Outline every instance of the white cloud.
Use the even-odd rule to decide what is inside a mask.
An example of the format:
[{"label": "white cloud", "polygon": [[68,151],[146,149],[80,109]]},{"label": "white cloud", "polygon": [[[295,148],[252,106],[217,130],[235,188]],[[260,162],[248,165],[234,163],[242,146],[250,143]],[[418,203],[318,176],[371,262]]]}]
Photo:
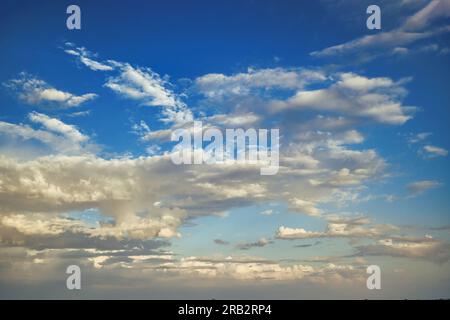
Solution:
[{"label": "white cloud", "polygon": [[[217,214],[238,206],[246,206],[264,201],[302,199],[295,203],[304,214],[317,214],[314,203],[334,202],[336,192],[339,188],[334,171],[329,169],[349,166],[344,175],[356,186],[378,175],[382,167],[375,152],[357,151],[350,152],[328,135],[326,143],[305,144],[305,153],[311,157],[305,165],[314,170],[305,177],[303,173],[295,171],[296,162],[284,164],[277,176],[261,179],[258,166],[246,164],[221,164],[198,167],[173,165],[169,153],[150,157],[103,159],[92,155],[74,156],[52,156],[23,161],[3,156],[0,162],[1,181],[0,188],[0,198],[8,199],[3,208],[7,213],[25,211],[36,212],[64,212],[89,208],[98,208],[102,213],[115,219],[115,223],[111,226],[103,225],[97,232],[97,236],[136,237],[176,236],[178,227],[189,217]],[[84,145],[86,138],[74,127],[40,114],[34,113],[29,116],[43,126],[47,131],[33,129],[23,125],[7,125],[4,131],[11,131],[11,126],[22,136],[49,138],[48,144],[58,142],[55,147],[78,143]],[[144,121],[137,128],[147,134],[148,126]],[[155,202],[165,203],[155,208]],[[320,154],[319,160],[315,160],[316,152]],[[335,137],[344,141],[350,138]],[[186,185],[179,181],[190,181]],[[286,179],[292,180],[287,186]]]},{"label": "white cloud", "polygon": [[[276,236],[280,239],[330,238],[373,238],[383,236],[394,229],[390,226],[374,225],[363,219],[330,219],[321,205],[338,206],[357,199],[366,182],[382,177],[386,164],[376,151],[364,148],[365,136],[353,127],[363,117],[383,123],[401,124],[411,118],[411,110],[400,103],[406,92],[403,80],[397,82],[387,77],[367,77],[353,73],[327,74],[321,71],[276,68],[250,71],[229,76],[212,74],[197,78],[192,90],[203,95],[199,110],[214,98],[219,102],[211,112],[198,112],[207,126],[279,125],[286,147],[280,156],[280,170],[278,175],[268,178],[259,176],[259,167],[242,163],[205,166],[176,166],[170,160],[170,155],[153,146],[146,148],[153,156],[104,158],[82,152],[90,139],[75,126],[36,112],[31,113],[28,118],[36,128],[0,122],[0,132],[12,131],[24,139],[40,139],[60,154],[22,161],[6,155],[0,156],[0,191],[2,226],[33,237],[61,236],[61,243],[81,237],[85,241],[145,241],[150,239],[180,237],[180,226],[194,218],[207,215],[218,215],[231,209],[274,201],[288,202],[291,209],[303,214],[328,219],[326,231],[308,231],[302,228],[281,227]],[[168,139],[173,128],[187,126],[194,114],[173,90],[169,81],[148,68],[141,68],[118,62],[99,63],[112,69],[99,67],[91,57],[80,61],[95,71],[111,71],[105,85],[120,95],[145,105],[162,107],[160,120],[171,125],[157,130],[143,120],[132,127],[143,141]],[[206,262],[193,259],[185,264],[172,261],[157,268],[197,274],[219,274],[240,279],[260,277],[287,279],[297,275],[284,276],[279,272],[291,272],[284,266],[277,266],[273,275],[269,266],[260,267],[261,274],[252,275],[240,270],[242,264],[247,269],[254,267],[239,262],[215,264],[205,267]],[[106,252],[90,257],[96,269],[118,265],[132,268],[146,258],[128,255],[122,259]],[[112,219],[87,228],[81,221],[61,218],[58,214],[84,210],[92,208]],[[267,246],[272,240],[263,238],[257,241],[237,245],[242,249]],[[77,151],[64,156],[63,144],[79,146]],[[284,101],[278,90],[289,90]],[[305,110],[314,117],[303,120]],[[312,83],[323,89],[308,89]],[[48,241],[42,247],[51,247]],[[275,104],[276,110],[269,109]],[[327,112],[338,113],[331,116]]]},{"label": "white cloud", "polygon": [[290,208],[296,211],[312,216],[320,216],[322,212],[320,209],[316,208],[316,204],[314,202],[300,199],[296,198],[294,198],[290,200],[291,207]]},{"label": "white cloud", "polygon": [[280,239],[291,240],[299,239],[322,238],[347,237],[354,238],[370,238],[379,237],[397,229],[393,226],[387,225],[371,225],[370,220],[364,217],[360,217],[353,219],[346,219],[340,218],[328,220],[327,228],[324,232],[316,231],[308,231],[302,228],[292,228],[280,226],[276,234],[276,238]]},{"label": "white cloud", "polygon": [[31,105],[40,106],[49,106],[61,108],[69,108],[78,106],[97,97],[97,94],[89,93],[78,96],[71,93],[59,90],[52,87],[42,80],[36,78],[26,73],[22,72],[19,78],[8,81],[5,85],[8,87],[18,91],[19,97],[27,103]]},{"label": "white cloud", "polygon": [[301,239],[314,238],[323,237],[323,232],[307,231],[302,228],[292,228],[281,226],[278,230],[276,236],[279,239]]},{"label": "white cloud", "polygon": [[143,105],[152,106],[160,106],[175,107],[178,102],[173,92],[166,87],[167,81],[161,79],[159,75],[148,68],[135,68],[128,64],[121,64],[120,70],[120,75],[116,77],[110,77],[105,85],[105,86],[122,95],[128,98],[141,101]]},{"label": "white cloud", "polygon": [[433,156],[446,156],[448,155],[448,151],[446,149],[438,147],[431,145],[426,145],[423,147],[423,151],[424,151],[430,155]]},{"label": "white cloud", "polygon": [[268,209],[267,210],[263,210],[263,211],[259,213],[262,215],[264,215],[269,216],[273,214],[273,209]]},{"label": "white cloud", "polygon": [[327,283],[333,283],[345,281],[362,281],[362,269],[350,264],[345,264],[337,265],[330,263],[315,267],[303,264],[282,264],[276,261],[272,261],[259,258],[249,257],[236,257],[230,256],[226,258],[204,258],[191,256],[175,261],[170,261],[161,265],[158,269],[166,273],[173,274],[179,274],[183,276],[190,276],[195,278],[234,279],[242,281],[249,281],[253,280],[266,281],[275,281],[298,280],[303,279],[314,282]]},{"label": "white cloud", "polygon": [[320,70],[296,69],[286,69],[282,68],[266,69],[259,69],[249,68],[247,73],[240,73],[229,76],[222,74],[207,74],[197,78],[195,81],[196,89],[209,98],[218,98],[225,95],[247,95],[254,89],[301,89],[306,85],[311,83],[323,81],[327,79],[324,73]]},{"label": "white cloud", "polygon": [[210,122],[213,124],[215,124],[229,128],[235,127],[239,127],[239,128],[251,126],[256,124],[261,118],[257,114],[251,113],[235,114],[216,114],[212,116],[205,118],[204,121]]},{"label": "white cloud", "polygon": [[50,118],[49,116],[35,112],[31,112],[28,116],[31,121],[38,123],[42,125],[47,129],[54,132],[61,134],[66,137],[70,140],[75,143],[80,143],[84,142],[88,140],[88,136],[84,135],[77,130],[73,125],[69,125],[55,118]]},{"label": "white cloud", "polygon": [[80,62],[94,71],[110,71],[114,70],[114,68],[111,64],[111,63],[98,62],[98,61],[92,59],[93,54],[89,52],[89,51],[82,47],[75,47],[74,45],[70,44],[65,44],[67,45],[65,46],[69,48],[64,50],[67,54],[72,55],[78,57],[78,58]]},{"label": "white cloud", "polygon": [[312,52],[311,55],[317,57],[338,56],[350,54],[360,54],[363,59],[370,59],[379,55],[386,54],[386,52],[393,52],[394,48],[402,47],[402,51],[405,52],[407,46],[416,42],[450,31],[449,26],[439,27],[433,27],[434,22],[441,18],[450,17],[450,6],[447,0],[433,0],[420,10],[413,15],[407,18],[401,26],[390,31],[384,31],[371,35],[367,35],[345,43],[329,47],[319,51]]},{"label": "white cloud", "polygon": [[12,141],[22,146],[22,151],[30,147],[26,142],[38,141],[51,150],[41,150],[45,154],[49,152],[52,154],[72,154],[94,153],[99,150],[98,146],[91,142],[89,137],[78,130],[75,126],[67,124],[58,119],[36,112],[32,112],[28,114],[28,120],[43,127],[39,129],[36,129],[24,124],[16,124],[0,121],[0,137],[7,137]]},{"label": "white cloud", "polygon": [[292,110],[311,109],[321,111],[339,112],[349,115],[363,117],[372,119],[378,122],[392,124],[402,124],[411,119],[415,108],[403,106],[400,101],[401,97],[407,92],[401,85],[402,81],[397,83],[388,78],[368,78],[352,73],[342,73],[337,75],[337,81],[327,88],[307,91],[300,91],[286,100],[273,100],[269,106],[275,112],[279,112],[287,109]]},{"label": "white cloud", "polygon": [[0,216],[0,225],[7,227],[14,228],[25,235],[59,235],[67,231],[78,232],[84,229],[88,228],[83,222],[71,219],[60,217],[55,217],[49,218],[49,216],[44,214],[34,214],[30,215],[18,214],[12,215]]},{"label": "white cloud", "polygon": [[109,60],[105,62],[99,62],[93,59],[93,54],[83,47],[76,47],[71,43],[67,43],[65,52],[71,55],[78,57],[80,62],[87,66],[92,70],[97,71],[110,71],[114,74],[109,76],[104,86],[112,90],[123,97],[134,100],[145,106],[156,106],[163,107],[161,121],[167,123],[181,124],[192,121],[193,117],[191,112],[181,100],[179,96],[173,92],[171,88],[172,84],[168,81],[167,77],[162,78],[159,74],[148,68],[134,67],[130,64],[113,60]]}]

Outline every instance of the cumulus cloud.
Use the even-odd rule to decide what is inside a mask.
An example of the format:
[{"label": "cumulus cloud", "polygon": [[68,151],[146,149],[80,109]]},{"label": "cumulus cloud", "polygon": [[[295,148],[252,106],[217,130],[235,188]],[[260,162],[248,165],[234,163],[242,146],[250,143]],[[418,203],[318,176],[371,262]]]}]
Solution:
[{"label": "cumulus cloud", "polygon": [[[356,198],[358,191],[366,182],[379,178],[385,168],[385,163],[376,151],[359,146],[357,150],[352,149],[352,145],[364,143],[365,137],[353,127],[355,114],[350,107],[336,110],[337,116],[322,115],[326,108],[310,109],[321,112],[300,129],[295,116],[279,122],[287,146],[280,155],[280,172],[271,178],[260,176],[259,166],[244,163],[220,164],[198,167],[173,165],[168,152],[160,152],[148,157],[127,157],[103,158],[93,153],[83,154],[82,149],[75,152],[19,161],[15,157],[0,156],[0,217],[4,217],[3,228],[8,230],[8,244],[21,243],[29,247],[35,238],[40,240],[40,249],[51,248],[56,236],[69,247],[85,242],[98,250],[105,245],[105,241],[135,243],[163,238],[183,237],[179,228],[191,219],[206,215],[218,215],[231,209],[258,204],[268,201],[279,201],[289,203],[289,210],[317,217],[323,217],[322,204],[341,205]],[[337,80],[320,73],[307,74],[305,70],[253,70],[245,74],[227,76],[214,84],[203,79],[205,100],[219,97],[211,92],[225,85],[215,113],[200,115],[206,127],[244,127],[257,124],[263,126],[275,114],[266,107],[278,94],[272,95],[271,90],[303,91],[311,83],[334,83],[343,92],[356,92],[361,95],[381,94],[393,99],[404,94],[402,86],[388,78],[368,78],[353,74],[338,76]],[[111,74],[106,83],[115,84],[125,97],[150,105],[162,105],[161,111],[170,126],[155,130],[145,121],[138,122],[132,129],[144,142],[167,140],[173,128],[188,126],[191,112],[170,89],[170,84],[150,70],[116,62],[110,64],[115,70],[104,70]],[[86,146],[91,140],[75,126],[33,111],[27,118],[35,128],[21,124],[4,124],[5,132],[13,127],[17,135],[38,137],[57,151],[60,144]],[[326,237],[374,237],[384,230],[382,226],[362,225],[349,221],[330,221],[325,232],[305,231],[301,238]],[[109,268],[115,266],[127,266],[134,268],[145,263],[138,252],[118,257],[110,252],[99,252],[88,257],[95,268]],[[97,209],[106,220],[93,226],[86,226],[82,219],[67,219],[59,215],[90,209]],[[274,241],[264,238],[254,242],[238,243],[235,249],[248,250],[269,245]],[[238,84],[247,87],[238,93],[243,104],[234,104],[227,100],[236,94],[225,92]],[[187,270],[186,265],[179,268],[181,261],[169,266],[159,266],[157,270]],[[304,111],[304,108],[276,110],[279,115]],[[264,276],[243,276],[230,271],[230,276],[237,277],[264,278]],[[226,270],[238,268],[239,263],[227,264]],[[279,235],[279,239],[288,238],[285,228]],[[255,95],[264,102],[260,105],[253,99]],[[194,268],[193,274],[201,274],[200,268]],[[281,278],[274,272],[269,278]],[[220,267],[216,273],[227,273]],[[28,232],[33,225],[37,225],[32,233]],[[275,77],[264,80],[262,75]],[[49,234],[44,229],[53,230],[54,234]],[[279,267],[278,271],[290,271]],[[44,261],[46,257],[35,257]]]},{"label": "cumulus cloud", "polygon": [[276,238],[280,239],[289,240],[301,239],[320,238],[351,237],[349,238],[370,238],[379,237],[397,229],[390,225],[370,225],[370,219],[363,217],[353,218],[355,219],[335,218],[329,219],[326,230],[324,231],[308,231],[302,228],[292,228],[280,226],[276,234]]},{"label": "cumulus cloud", "polygon": [[[28,118],[34,125],[40,125],[40,128],[34,128],[29,125],[23,124],[16,124],[0,121],[0,138],[8,138],[9,141],[16,141],[22,144],[24,143],[37,141],[46,146],[50,150],[40,150],[44,154],[48,153],[55,154],[71,154],[94,153],[98,151],[99,147],[88,138],[90,137],[80,132],[76,126],[67,124],[56,118],[52,118],[44,114],[36,112],[32,112],[28,114]],[[23,149],[29,148],[31,145],[24,145]]]},{"label": "cumulus cloud", "polygon": [[402,105],[400,101],[402,97],[406,92],[401,85],[403,81],[395,82],[388,78],[369,78],[352,73],[342,73],[337,75],[336,81],[327,88],[314,90],[298,91],[297,93],[286,100],[273,100],[269,106],[272,109],[276,112],[288,109],[299,109],[338,112],[372,119],[378,122],[390,124],[402,124],[411,119],[415,108]]},{"label": "cumulus cloud", "polygon": [[266,69],[261,69],[249,68],[246,73],[239,73],[229,76],[222,74],[213,73],[204,75],[195,79],[196,91],[210,98],[217,98],[232,95],[247,95],[254,90],[287,89],[293,90],[302,88],[306,85],[316,82],[321,82],[327,79],[325,73],[319,70],[299,69],[286,69],[282,68]]},{"label": "cumulus cloud", "polygon": [[243,280],[289,280],[301,278],[308,274],[313,272],[314,269],[310,266],[297,265],[284,267],[278,264],[259,259],[236,259],[232,257],[228,257],[220,260],[216,259],[205,259],[193,257],[188,257],[183,259],[178,263],[168,263],[162,266],[163,271],[165,269],[184,273],[188,275],[199,277],[229,278]]},{"label": "cumulus cloud", "polygon": [[[114,224],[105,224],[90,232],[96,235],[103,236],[139,238],[160,237],[173,237],[178,235],[176,230],[181,222],[181,218],[185,215],[181,209],[156,207],[152,204],[158,200],[157,194],[162,195],[150,190],[160,187],[150,188],[151,180],[146,182],[141,178],[137,179],[137,175],[141,175],[159,161],[155,159],[129,160],[117,160],[109,161],[96,158],[92,156],[67,157],[63,156],[53,156],[32,161],[14,164],[10,159],[1,158],[1,186],[0,198],[4,199],[2,208],[2,212],[34,212],[38,211],[47,212],[69,212],[75,210],[84,210],[90,207],[101,209],[104,214],[114,218]],[[151,216],[138,216],[138,212],[144,212],[151,209]],[[149,199],[138,199],[147,195]],[[138,189],[142,186],[146,191]],[[148,174],[147,178],[152,179]]]},{"label": "cumulus cloud", "polygon": [[322,212],[320,209],[316,208],[316,204],[314,202],[300,199],[296,198],[294,198],[290,200],[291,205],[291,209],[292,209],[311,216],[319,216]]},{"label": "cumulus cloud", "polygon": [[36,78],[26,73],[22,72],[19,76],[19,78],[10,80],[3,85],[18,92],[20,99],[31,105],[38,106],[46,106],[58,108],[69,108],[78,106],[97,97],[97,94],[92,93],[88,93],[78,96],[69,92],[58,90],[48,84],[44,81]]},{"label": "cumulus cloud", "polygon": [[450,258],[450,245],[442,242],[431,237],[424,237],[426,238],[408,239],[384,239],[380,240],[375,244],[366,245],[357,247],[358,255],[369,256],[382,256],[403,257],[417,259],[423,259],[440,263],[448,262]]},{"label": "cumulus cloud", "polygon": [[[67,212],[97,207],[104,215],[114,218],[114,224],[100,226],[91,233],[100,236],[142,238],[149,237],[175,237],[179,235],[178,229],[188,217],[211,214],[219,214],[232,208],[273,200],[291,201],[299,212],[307,214],[317,214],[314,203],[334,202],[337,188],[341,186],[356,186],[378,175],[383,166],[375,153],[370,152],[368,158],[365,151],[350,152],[335,142],[334,137],[328,136],[326,145],[320,140],[306,141],[312,145],[305,146],[305,152],[309,152],[311,160],[305,156],[305,166],[312,170],[308,175],[296,169],[297,163],[285,163],[277,176],[268,178],[259,176],[259,166],[248,164],[219,164],[200,167],[175,166],[171,161],[169,153],[150,157],[105,159],[92,155],[64,156],[58,155],[23,161],[3,156],[0,161],[1,182],[0,195],[5,213],[22,212]],[[29,118],[47,130],[42,132],[26,127],[24,134],[30,132],[35,136],[53,137],[60,136],[75,143],[85,143],[87,138],[73,126],[37,113],[32,113]],[[340,179],[338,184],[335,169],[345,165],[345,172],[339,174]],[[296,176],[295,184],[285,185],[286,179]],[[179,180],[190,181],[190,184],[180,184]],[[314,160],[318,151],[322,156]],[[25,130],[19,124],[16,129]],[[297,194],[302,194],[307,198],[300,198]],[[349,138],[336,137],[345,141]]]},{"label": "cumulus cloud", "polygon": [[[9,261],[8,268],[2,268],[2,275],[11,277],[18,283],[35,279],[42,281],[51,279],[53,274],[68,264],[76,262],[83,268],[84,274],[98,274],[98,270],[107,277],[109,285],[122,287],[126,284],[126,288],[134,290],[161,282],[167,285],[172,281],[208,281],[209,285],[216,285],[224,282],[235,281],[260,284],[267,283],[272,285],[276,283],[296,280],[311,283],[334,285],[346,284],[364,284],[365,270],[361,265],[349,263],[322,263],[313,265],[296,263],[288,263],[251,256],[203,257],[190,256],[182,257],[176,257],[172,252],[161,249],[161,244],[155,243],[147,243],[147,248],[139,250],[119,246],[118,249],[106,249],[100,250],[87,248],[67,250],[58,249],[46,250],[29,250],[20,247],[12,249],[1,248],[0,262]],[[17,266],[25,266],[33,268],[34,272],[27,275]],[[89,287],[93,283],[86,283],[85,287]],[[16,268],[15,272],[11,272],[11,268]],[[92,278],[98,280],[98,276]],[[142,281],[143,277],[147,280]]]},{"label": "cumulus cloud", "polygon": [[29,119],[34,122],[40,124],[50,131],[58,133],[66,137],[70,140],[77,143],[84,142],[89,138],[78,131],[73,125],[69,125],[59,120],[54,118],[50,118],[50,117],[40,113],[33,112],[29,114]]},{"label": "cumulus cloud", "polygon": [[[396,81],[386,77],[369,77],[351,73],[328,73],[324,71],[295,68],[253,69],[232,75],[208,74],[195,79],[188,93],[201,96],[197,107],[187,107],[166,76],[162,77],[153,70],[111,60],[99,61],[85,49],[72,46],[65,51],[91,70],[107,73],[105,86],[121,96],[146,106],[159,107],[161,126],[156,127],[147,119],[134,124],[132,129],[143,142],[166,142],[174,128],[189,127],[195,114],[209,127],[277,126],[280,130],[285,148],[281,149],[279,174],[262,178],[259,166],[240,162],[200,166],[178,166],[171,163],[169,151],[148,147],[151,156],[104,156],[86,151],[91,139],[76,126],[37,112],[28,114],[29,125],[0,122],[0,133],[25,140],[37,139],[57,152],[25,160],[9,155],[0,155],[0,236],[6,246],[39,249],[39,253],[32,252],[33,260],[42,264],[65,257],[80,257],[97,269],[122,268],[174,275],[244,279],[269,279],[284,280],[308,278],[323,281],[329,275],[345,278],[362,272],[356,266],[330,266],[286,265],[276,261],[253,259],[174,258],[171,253],[154,251],[168,244],[167,239],[183,236],[181,227],[193,219],[208,215],[219,215],[229,210],[276,201],[288,204],[290,211],[328,220],[325,231],[309,231],[302,228],[279,227],[276,239],[342,238],[385,238],[394,230],[394,226],[374,224],[366,217],[348,218],[330,217],[324,208],[344,205],[357,200],[366,183],[383,177],[387,164],[375,149],[364,148],[365,135],[353,126],[367,119],[377,123],[401,125],[412,117],[414,109],[403,105],[406,79]],[[71,217],[72,212],[82,212],[97,209],[102,219],[91,226],[83,219]],[[252,242],[238,243],[234,249],[247,250],[264,247],[275,242],[268,237]],[[214,239],[217,245],[228,245],[229,241]],[[215,101],[213,110],[204,107]],[[65,146],[77,146],[66,152]],[[273,214],[271,210],[264,210],[262,214]]]},{"label": "cumulus cloud", "polygon": [[204,120],[210,123],[221,126],[230,127],[243,127],[254,126],[260,120],[259,116],[251,112],[247,113],[239,114],[216,114],[212,116],[205,118]]},{"label": "cumulus cloud", "polygon": [[62,217],[54,217],[50,218],[44,214],[33,214],[27,216],[23,214],[15,214],[11,215],[0,216],[0,226],[8,228],[12,228],[26,236],[38,235],[51,236],[59,235],[66,232],[79,232],[88,227],[81,221],[79,221]]},{"label": "cumulus cloud", "polygon": [[[403,257],[415,259],[422,259],[438,263],[443,263],[448,261],[450,257],[450,245],[428,235],[422,238],[407,236],[396,236],[391,234],[399,229],[389,225],[377,225],[367,226],[371,221],[364,217],[360,217],[353,219],[345,219],[339,218],[330,220],[327,227],[326,231],[322,232],[314,231],[308,231],[302,228],[296,228],[280,227],[276,235],[277,239],[293,240],[300,239],[323,238],[343,237],[372,239],[377,241],[370,244],[355,246],[356,252],[354,256],[380,256]],[[296,247],[310,247],[311,245],[300,245]]]}]

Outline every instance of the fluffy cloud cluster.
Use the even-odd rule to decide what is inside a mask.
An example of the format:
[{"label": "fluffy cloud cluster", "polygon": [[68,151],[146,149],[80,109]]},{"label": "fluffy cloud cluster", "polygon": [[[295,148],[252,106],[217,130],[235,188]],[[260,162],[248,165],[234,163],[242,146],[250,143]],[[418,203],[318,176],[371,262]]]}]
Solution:
[{"label": "fluffy cloud cluster", "polygon": [[[32,112],[28,114],[28,120],[35,126],[39,126],[39,128],[33,128],[32,126],[24,124],[15,124],[3,121],[0,121],[0,138],[5,138],[9,141],[19,144],[22,152],[26,153],[27,149],[31,149],[31,151],[36,151],[38,155],[51,154],[68,154],[77,155],[85,153],[96,152],[99,148],[87,135],[82,133],[76,126],[67,124],[56,118],[52,118],[44,114],[36,112]],[[32,145],[33,141],[41,144],[37,151]],[[6,155],[9,148],[0,148]],[[20,154],[15,154],[15,158],[20,158]]]},{"label": "fluffy cloud cluster", "polygon": [[383,239],[374,244],[366,245],[357,247],[358,254],[366,256],[382,256],[403,257],[417,259],[423,259],[440,263],[448,262],[450,259],[450,245],[429,236],[424,238],[406,238],[402,237]]},{"label": "fluffy cloud cluster", "polygon": [[372,119],[378,122],[392,124],[402,124],[411,118],[411,113],[416,109],[413,107],[402,106],[399,99],[405,94],[405,90],[401,86],[401,81],[397,83],[388,78],[369,78],[352,73],[343,73],[337,75],[336,81],[330,86],[324,89],[300,91],[285,101],[276,100],[271,102],[270,107],[276,111],[291,109],[311,109],[320,111],[337,112],[348,115],[355,115]]},{"label": "fluffy cloud cluster", "polygon": [[[219,214],[233,208],[274,200],[289,202],[292,211],[319,217],[323,214],[322,204],[345,203],[358,197],[359,188],[382,173],[386,165],[374,150],[352,150],[349,146],[362,143],[365,139],[360,132],[350,128],[354,121],[341,116],[335,117],[318,115],[315,119],[305,121],[303,126],[293,126],[296,117],[290,117],[278,124],[284,136],[285,147],[280,154],[280,172],[274,177],[261,177],[257,166],[244,163],[222,164],[199,167],[175,166],[167,153],[149,157],[104,159],[82,148],[91,140],[74,126],[34,111],[28,117],[31,122],[42,127],[38,130],[22,124],[1,123],[7,132],[25,139],[37,139],[57,150],[64,144],[78,147],[78,154],[65,155],[57,154],[18,162],[6,156],[0,157],[0,196],[3,200],[0,214],[8,216],[8,228],[15,228],[20,232],[20,226],[10,221],[18,221],[26,225],[24,218],[47,212],[52,215],[96,208],[104,215],[112,218],[112,222],[100,224],[92,229],[72,231],[72,224],[62,224],[56,229],[66,226],[69,237],[74,236],[125,239],[146,239],[156,237],[173,237],[179,235],[178,229],[187,219],[202,215]],[[277,69],[253,70],[232,76],[206,75],[197,79],[194,86],[207,101],[217,101],[218,113],[202,117],[207,126],[239,126],[258,122],[263,126],[272,115],[292,112],[300,114],[303,108],[295,106],[271,110],[276,94],[270,90],[299,91],[282,103],[289,105],[291,100],[308,91],[303,91],[310,84],[322,81],[333,83],[324,91],[331,95],[341,95],[334,110],[340,114],[359,115],[353,109],[361,109],[362,100],[367,100],[371,111],[358,111],[373,115],[376,119],[394,124],[405,122],[407,118],[399,104],[391,106],[389,100],[402,95],[404,91],[400,84],[386,78],[368,78],[354,74],[338,74],[336,78],[325,76],[323,72],[303,69]],[[112,68],[102,68],[92,59],[81,62],[96,71],[119,72],[118,76],[108,78],[107,86],[143,103],[149,98],[149,104],[164,105],[163,113],[186,108],[174,95],[165,89],[165,83],[149,70],[137,69],[128,64],[109,61],[101,64]],[[152,131],[144,121],[133,128],[145,141],[167,136],[173,128],[187,119],[174,120],[167,129]],[[326,234],[333,236],[377,231],[370,229],[359,230],[335,223],[330,225]],[[314,99],[307,107],[322,111],[333,107],[320,99]],[[348,100],[341,104],[348,91],[361,96],[359,104]],[[69,53],[80,58],[89,56],[85,49],[72,48]],[[269,240],[240,245],[245,249],[268,245]],[[249,104],[234,104],[232,96],[237,94]],[[262,111],[254,102],[262,96]],[[316,130],[325,124],[328,131]],[[180,180],[190,182],[181,185]],[[259,90],[268,90],[266,95]]]},{"label": "fluffy cloud cluster", "polygon": [[354,282],[363,279],[363,269],[352,265],[337,265],[330,263],[319,267],[315,267],[299,264],[283,265],[275,261],[270,261],[257,258],[234,258],[230,256],[224,259],[218,259],[191,257],[184,258],[177,262],[168,262],[158,267],[162,270],[179,273],[190,276],[219,279],[234,279],[246,281],[253,280],[267,280],[288,281],[306,279],[310,281],[326,282],[329,281],[350,281]]},{"label": "fluffy cloud cluster", "polygon": [[97,97],[97,94],[91,93],[87,93],[79,96],[65,91],[59,90],[51,86],[44,81],[36,78],[26,73],[22,72],[17,79],[13,79],[5,83],[5,86],[15,90],[18,92],[20,98],[27,103],[34,106],[48,106],[56,108],[69,108],[78,106]]},{"label": "fluffy cloud cluster", "polygon": [[[195,116],[204,122],[204,127],[230,128],[243,127],[279,128],[281,133],[280,168],[276,176],[261,176],[259,166],[242,162],[197,166],[174,165],[170,158],[170,152],[157,145],[148,146],[152,156],[101,156],[91,138],[76,126],[38,112],[28,113],[29,124],[0,122],[0,136],[20,143],[23,150],[34,147],[27,142],[38,141],[46,150],[36,156],[20,157],[12,152],[0,155],[0,244],[4,253],[21,252],[21,259],[33,264],[57,263],[58,259],[79,259],[97,269],[130,269],[157,274],[229,278],[243,280],[286,280],[311,279],[322,281],[361,276],[360,266],[330,264],[319,266],[296,264],[283,264],[278,261],[254,259],[173,258],[174,254],[162,249],[168,245],[167,239],[181,237],[180,227],[198,216],[220,215],[229,210],[274,201],[287,203],[291,212],[328,220],[325,231],[309,231],[302,228],[280,227],[274,239],[264,238],[254,242],[238,243],[234,249],[247,250],[265,247],[279,240],[323,238],[395,239],[391,234],[399,229],[393,226],[374,224],[366,217],[347,218],[330,216],[326,207],[341,207],[358,200],[367,183],[384,177],[387,164],[377,151],[363,147],[365,137],[355,126],[369,121],[386,125],[400,125],[412,118],[415,108],[403,105],[407,79],[398,81],[385,77],[370,77],[352,73],[329,73],[322,70],[292,68],[254,69],[231,75],[211,73],[195,78],[188,92],[198,99],[196,105],[188,106],[174,90],[167,77],[162,77],[151,69],[111,60],[97,61],[96,56],[83,48],[67,43],[66,52],[88,69],[106,74],[104,85],[122,97],[146,106],[159,107],[163,129],[151,130],[154,124],[140,121],[131,128],[144,143],[167,143],[173,129],[190,126]],[[380,243],[358,247],[357,255],[381,255],[428,258],[446,248],[433,240],[413,245],[403,239],[398,243]],[[53,101],[69,107],[79,104],[94,96],[76,96],[51,88],[39,79],[11,81],[21,92],[21,97],[30,103]],[[415,195],[436,186],[428,180],[407,187]],[[442,151],[428,147],[427,152],[442,153]],[[217,244],[228,245],[227,241],[216,239]],[[273,211],[266,210],[263,214],[270,215]]]},{"label": "fluffy cloud cluster", "polygon": [[329,218],[326,230],[324,231],[308,231],[302,228],[292,228],[281,226],[278,230],[276,236],[278,239],[293,240],[298,239],[321,238],[333,238],[337,237],[360,238],[373,238],[388,234],[396,230],[396,227],[389,225],[370,225],[370,219],[363,217],[349,219],[347,218]]}]

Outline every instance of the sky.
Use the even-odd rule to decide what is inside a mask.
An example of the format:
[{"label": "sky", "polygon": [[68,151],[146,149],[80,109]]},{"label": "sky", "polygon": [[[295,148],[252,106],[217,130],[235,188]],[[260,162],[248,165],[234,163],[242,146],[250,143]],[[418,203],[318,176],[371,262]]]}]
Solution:
[{"label": "sky", "polygon": [[[91,299],[105,298],[166,299],[359,299],[450,298],[449,126],[450,116],[450,0],[377,1],[381,11],[381,30],[368,30],[366,9],[373,1],[75,1],[20,1],[0,2],[0,246],[0,298]],[[274,175],[260,175],[260,166],[243,162],[188,165],[173,164],[171,134],[178,129],[191,129],[194,121],[202,121],[204,128],[233,129],[279,129],[279,171]],[[66,269],[70,264],[81,267],[81,290],[66,289]],[[73,3],[81,8],[81,30],[68,30],[66,8]],[[381,290],[369,290],[366,285],[368,265],[381,267]]]}]

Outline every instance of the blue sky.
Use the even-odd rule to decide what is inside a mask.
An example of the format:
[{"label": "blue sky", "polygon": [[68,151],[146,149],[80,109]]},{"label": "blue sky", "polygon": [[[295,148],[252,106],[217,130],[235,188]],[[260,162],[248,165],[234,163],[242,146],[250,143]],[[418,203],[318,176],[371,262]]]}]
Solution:
[{"label": "blue sky", "polygon": [[[258,286],[264,286],[268,298],[341,297],[412,298],[448,297],[449,252],[449,133],[450,7],[447,1],[414,0],[410,1],[380,1],[382,30],[366,29],[368,1],[194,1],[134,2],[80,1],[82,30],[66,29],[67,1],[5,1],[1,3],[0,71],[0,240],[1,260],[0,282],[13,289],[0,291],[0,297],[22,297],[38,288],[47,288],[47,297],[74,295],[57,286],[56,271],[77,263],[90,279],[77,297],[126,296],[131,289],[136,297],[176,298],[189,287],[197,288],[191,297],[233,297],[240,287],[248,286],[244,298],[261,297]],[[280,132],[280,172],[274,176],[261,176],[250,166],[173,165],[168,157],[174,144],[167,137],[178,128],[190,128],[194,119],[218,128],[278,128]],[[370,264],[380,265],[387,280],[382,292],[367,291],[365,267]],[[23,278],[21,269],[34,268],[36,275]],[[235,292],[227,286],[237,280]],[[107,283],[115,289],[100,289]],[[410,285],[423,288],[411,291]]]}]

